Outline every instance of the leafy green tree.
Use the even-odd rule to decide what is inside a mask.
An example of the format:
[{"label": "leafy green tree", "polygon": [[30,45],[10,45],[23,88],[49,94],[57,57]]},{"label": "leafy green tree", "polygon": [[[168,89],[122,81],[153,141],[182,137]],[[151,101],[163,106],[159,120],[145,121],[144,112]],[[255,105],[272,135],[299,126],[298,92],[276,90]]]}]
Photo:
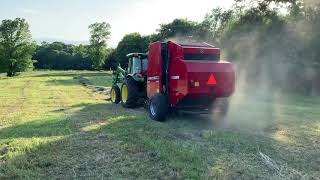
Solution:
[{"label": "leafy green tree", "polygon": [[166,24],[162,24],[161,23],[160,28],[158,31],[161,38],[163,40],[170,38],[173,38],[177,40],[183,38],[183,39],[192,38],[196,33],[198,29],[197,24],[198,26],[198,23],[184,19],[175,19],[170,23]]},{"label": "leafy green tree", "polygon": [[171,40],[182,43],[195,42],[201,41],[212,42],[213,38],[210,32],[210,29],[204,23],[200,23],[188,20],[189,19],[176,19],[171,22],[167,24],[162,24],[160,25],[160,29],[157,30],[158,34],[151,35],[152,40],[153,39],[162,40]]},{"label": "leafy green tree", "polygon": [[100,69],[103,67],[105,58],[106,58],[107,52],[107,41],[110,37],[111,31],[110,33],[111,25],[105,22],[101,22],[103,23],[95,23],[90,25],[89,27],[91,35],[90,42],[90,52],[93,63],[93,68],[96,69]]},{"label": "leafy green tree", "polygon": [[35,49],[35,44],[33,40],[32,42],[32,37],[29,28],[29,26],[25,19],[17,18],[13,20],[3,20],[0,26],[0,72],[6,72],[9,77],[15,76],[17,72],[25,71],[29,69],[32,69],[33,65],[32,59],[32,55]]},{"label": "leafy green tree", "polygon": [[225,29],[229,22],[233,20],[235,16],[234,15],[234,10],[230,9],[231,10],[224,10],[221,8],[214,8],[211,12],[206,15],[202,23],[202,26],[208,30],[210,31],[210,35],[214,38],[216,39],[220,37],[222,32]]},{"label": "leafy green tree", "polygon": [[111,48],[107,50],[109,50],[109,51],[104,63],[104,68],[102,69],[109,70],[110,70],[111,66],[111,62],[117,61],[116,54],[116,50]]},{"label": "leafy green tree", "polygon": [[[249,91],[251,85],[257,86],[261,81],[270,90],[277,90],[296,93],[311,94],[320,93],[320,87],[318,80],[320,77],[320,63],[319,59],[320,53],[314,50],[319,48],[320,44],[318,40],[320,36],[318,29],[320,28],[320,9],[317,5],[317,2],[312,0],[237,0],[237,3],[229,10],[214,9],[205,19],[203,23],[205,27],[208,27],[220,44],[219,46],[222,48],[223,56],[237,63],[237,67],[238,73],[242,75]],[[284,7],[286,7],[288,13],[283,14]],[[276,8],[275,5],[283,8]]]},{"label": "leafy green tree", "polygon": [[71,45],[60,42],[56,42],[50,43],[44,42],[39,46],[37,46],[36,52],[33,58],[37,60],[37,63],[35,63],[35,69],[41,69],[64,70],[92,70],[93,64],[92,66],[92,61],[89,57],[89,45],[78,45],[80,46]]},{"label": "leafy green tree", "polygon": [[154,33],[152,34],[144,37],[148,40],[147,41],[151,42],[155,42],[161,40],[161,38],[159,33]]},{"label": "leafy green tree", "polygon": [[132,33],[124,36],[122,40],[119,43],[116,49],[115,56],[117,60],[122,66],[126,66],[127,62],[127,58],[126,55],[130,53],[137,52],[146,52],[148,48],[149,41],[149,37],[144,37],[142,36],[138,33]]},{"label": "leafy green tree", "polygon": [[160,26],[159,33],[161,37],[161,38],[165,39],[166,38],[171,38],[177,36],[192,36],[194,32],[195,33],[197,25],[197,23],[195,22],[190,21],[186,19],[176,19],[171,22],[172,23],[165,24],[161,24]]}]

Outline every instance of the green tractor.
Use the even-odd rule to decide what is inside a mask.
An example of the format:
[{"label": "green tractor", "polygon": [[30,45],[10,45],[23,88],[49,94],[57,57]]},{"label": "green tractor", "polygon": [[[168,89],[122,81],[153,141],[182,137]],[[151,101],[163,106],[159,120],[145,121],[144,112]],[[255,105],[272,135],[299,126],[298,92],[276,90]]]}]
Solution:
[{"label": "green tractor", "polygon": [[127,71],[124,70],[120,65],[115,63],[111,63],[112,68],[113,72],[113,85],[111,91],[111,102],[117,104],[121,103],[123,107],[130,108],[134,108],[142,105],[145,103],[146,95],[146,76],[148,60],[147,58],[147,54],[141,53],[132,53],[127,55],[128,60],[129,58]]}]

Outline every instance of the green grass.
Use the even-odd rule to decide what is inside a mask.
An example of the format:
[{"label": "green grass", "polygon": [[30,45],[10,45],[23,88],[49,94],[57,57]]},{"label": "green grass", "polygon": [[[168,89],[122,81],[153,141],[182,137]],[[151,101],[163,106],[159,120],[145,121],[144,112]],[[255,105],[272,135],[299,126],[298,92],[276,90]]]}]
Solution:
[{"label": "green grass", "polygon": [[161,123],[150,121],[144,109],[129,110],[105,101],[106,97],[80,85],[78,80],[73,78],[80,75],[89,80],[95,86],[110,86],[111,77],[110,73],[82,71],[40,71],[23,74],[14,78],[7,78],[0,75],[0,179],[44,179],[49,177],[55,179],[190,179],[320,179],[320,97],[288,97],[276,94],[266,96],[256,95],[247,96],[238,94],[233,97],[228,117],[222,122],[217,122],[208,117],[197,116],[171,117],[166,123]]},{"label": "green grass", "polygon": [[85,79],[89,80],[92,84],[96,86],[111,87],[112,85],[111,73],[110,75],[96,76],[84,76]]}]

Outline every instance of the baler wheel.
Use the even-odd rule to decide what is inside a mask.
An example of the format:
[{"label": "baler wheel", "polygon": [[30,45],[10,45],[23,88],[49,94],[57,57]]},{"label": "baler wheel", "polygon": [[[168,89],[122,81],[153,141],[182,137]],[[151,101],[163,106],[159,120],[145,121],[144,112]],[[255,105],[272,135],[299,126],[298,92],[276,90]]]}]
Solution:
[{"label": "baler wheel", "polygon": [[136,83],[137,83],[136,81],[131,78],[126,78],[123,83],[121,89],[121,103],[123,107],[130,108],[134,108],[138,105],[137,104],[139,97],[139,91]]},{"label": "baler wheel", "polygon": [[149,105],[149,115],[152,120],[159,121],[164,121],[167,115],[168,111],[168,107],[167,98],[163,95],[158,93],[151,97]]},{"label": "baler wheel", "polygon": [[115,104],[119,104],[121,100],[120,92],[120,88],[116,85],[114,85],[111,90],[110,97],[111,95],[111,102]]}]

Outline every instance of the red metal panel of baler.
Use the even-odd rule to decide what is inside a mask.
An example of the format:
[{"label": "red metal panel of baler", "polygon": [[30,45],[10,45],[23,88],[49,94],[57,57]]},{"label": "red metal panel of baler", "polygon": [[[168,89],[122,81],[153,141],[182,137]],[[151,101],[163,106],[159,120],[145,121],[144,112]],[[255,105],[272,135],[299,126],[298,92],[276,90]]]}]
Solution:
[{"label": "red metal panel of baler", "polygon": [[[190,97],[201,97],[205,96],[212,97],[228,97],[232,95],[234,91],[235,87],[235,75],[233,66],[231,63],[225,62],[220,61],[216,62],[205,61],[201,62],[187,62],[186,60],[189,82],[189,86],[188,93]],[[211,76],[215,77],[214,78],[215,82],[214,84],[207,84]],[[197,83],[197,86],[193,85]]]},{"label": "red metal panel of baler", "polygon": [[157,42],[150,44],[149,48],[148,61],[147,80],[147,95],[149,98],[153,96],[156,92],[157,93],[161,92],[162,84],[162,69],[161,48],[161,44],[160,42]]},{"label": "red metal panel of baler", "polygon": [[[235,75],[233,65],[230,63],[219,60],[220,58],[220,49],[215,47],[191,46],[190,45],[186,46],[176,44],[172,42],[169,42],[169,47],[171,55],[171,61],[169,74],[170,78],[170,89],[169,93],[170,97],[170,102],[171,106],[175,106],[187,98],[196,99],[204,98],[207,99],[213,99],[219,97],[228,97],[232,95],[234,91],[235,87]],[[185,54],[201,55],[214,54],[216,58],[215,60],[207,60],[209,61],[201,60],[185,60],[184,57]],[[215,84],[207,84],[211,76],[215,76],[214,77]]]},{"label": "red metal panel of baler", "polygon": [[168,42],[168,47],[170,50],[170,55],[171,59],[169,71],[169,101],[171,106],[174,106],[182,99],[188,94],[187,69],[185,62],[182,61],[184,55],[183,52],[183,48],[180,46],[172,42]]},{"label": "red metal panel of baler", "polygon": [[217,55],[217,58],[219,61],[220,57],[220,48],[216,48],[204,47],[183,47],[183,50],[184,54],[213,54]]}]

